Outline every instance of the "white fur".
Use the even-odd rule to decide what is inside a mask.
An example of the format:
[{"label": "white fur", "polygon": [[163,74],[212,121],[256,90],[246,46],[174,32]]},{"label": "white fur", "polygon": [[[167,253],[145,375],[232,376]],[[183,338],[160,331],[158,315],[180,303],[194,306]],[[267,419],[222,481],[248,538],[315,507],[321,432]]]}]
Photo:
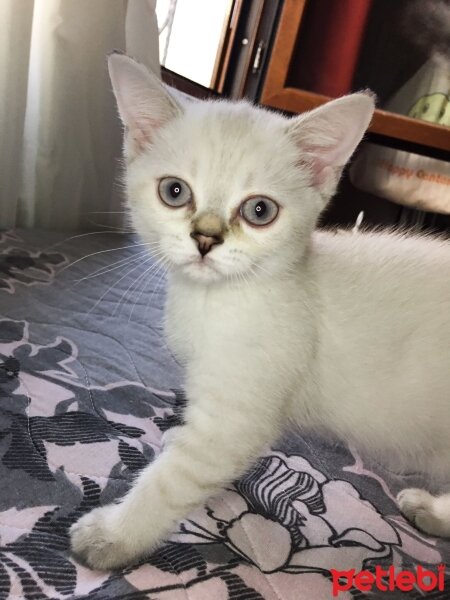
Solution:
[{"label": "white fur", "polygon": [[[170,268],[167,320],[168,340],[186,367],[186,425],[179,429],[156,462],[142,472],[132,489],[119,504],[97,509],[72,526],[72,549],[92,566],[107,569],[128,563],[153,550],[188,512],[245,470],[267,444],[276,440],[287,420],[348,440],[399,469],[419,468],[448,480],[450,468],[449,364],[450,312],[449,244],[438,240],[381,233],[312,233],[319,214],[335,190],[342,169],[364,133],[373,112],[373,100],[363,93],[337,100],[314,112],[291,119],[243,103],[191,102],[183,106],[168,98],[162,86],[124,56],[110,59],[112,77],[124,124],[133,123],[126,144],[128,159],[127,183],[133,223],[145,241],[157,243],[157,253]],[[436,498],[408,489],[398,499],[406,515],[431,534],[448,535],[450,526],[449,497]],[[190,234],[194,217],[210,212],[229,226],[224,241],[202,259]],[[236,212],[241,202],[254,193],[270,197],[282,206],[277,219],[269,227],[249,227]],[[194,191],[195,207],[168,209],[157,196],[157,181],[163,176],[181,177]],[[138,116],[153,112],[161,117],[159,123]],[[136,131],[136,122],[145,129],[151,121],[149,131]],[[128,95],[130,76],[134,94]]]}]

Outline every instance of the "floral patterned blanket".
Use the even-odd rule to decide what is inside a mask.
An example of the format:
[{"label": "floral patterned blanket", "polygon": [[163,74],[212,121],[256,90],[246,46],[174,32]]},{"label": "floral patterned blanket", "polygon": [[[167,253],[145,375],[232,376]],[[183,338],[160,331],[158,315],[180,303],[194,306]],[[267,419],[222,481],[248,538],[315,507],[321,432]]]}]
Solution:
[{"label": "floral patterned blanket", "polygon": [[[0,233],[0,599],[178,600],[327,600],[331,598],[450,598],[450,569],[439,565],[450,563],[450,542],[425,536],[410,526],[399,513],[393,498],[402,487],[421,484],[417,475],[399,476],[363,459],[354,448],[293,431],[267,452],[242,479],[190,515],[161,549],[137,565],[115,573],[94,572],[76,563],[68,551],[68,528],[84,511],[123,495],[136,473],[160,452],[163,432],[179,421],[183,405],[180,368],[164,344],[161,323],[165,279],[156,265],[142,258],[142,247],[135,238],[108,233],[69,238],[60,234],[18,231]],[[415,572],[418,565],[440,575],[440,587],[425,593],[417,583],[402,593],[392,582],[400,571]],[[380,568],[384,588],[366,584]],[[350,577],[367,570],[366,580]],[[348,571],[339,580],[333,571]]]}]

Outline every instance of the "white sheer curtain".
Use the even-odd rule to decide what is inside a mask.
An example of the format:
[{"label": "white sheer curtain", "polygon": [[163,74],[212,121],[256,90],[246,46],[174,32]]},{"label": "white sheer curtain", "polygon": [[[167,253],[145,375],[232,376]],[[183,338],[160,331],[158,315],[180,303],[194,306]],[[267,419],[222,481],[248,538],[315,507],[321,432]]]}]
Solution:
[{"label": "white sheer curtain", "polygon": [[56,229],[75,229],[86,226],[88,213],[120,210],[120,196],[115,180],[121,145],[121,132],[106,68],[106,55],[114,49],[124,50],[154,70],[159,70],[158,35],[154,0],[0,0],[0,228],[21,227],[36,227]]}]

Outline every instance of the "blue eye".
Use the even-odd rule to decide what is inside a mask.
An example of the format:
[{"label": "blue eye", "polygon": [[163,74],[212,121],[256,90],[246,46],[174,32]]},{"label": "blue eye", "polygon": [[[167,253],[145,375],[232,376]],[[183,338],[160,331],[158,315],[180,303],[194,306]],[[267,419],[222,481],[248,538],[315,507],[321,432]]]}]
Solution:
[{"label": "blue eye", "polygon": [[241,204],[240,211],[241,216],[251,225],[256,226],[260,226],[267,225],[273,222],[277,216],[280,208],[276,202],[266,197],[260,196],[256,196],[246,200]]},{"label": "blue eye", "polygon": [[192,192],[188,184],[181,179],[170,177],[166,177],[159,180],[158,190],[159,196],[163,203],[174,208],[182,207],[192,201]]}]

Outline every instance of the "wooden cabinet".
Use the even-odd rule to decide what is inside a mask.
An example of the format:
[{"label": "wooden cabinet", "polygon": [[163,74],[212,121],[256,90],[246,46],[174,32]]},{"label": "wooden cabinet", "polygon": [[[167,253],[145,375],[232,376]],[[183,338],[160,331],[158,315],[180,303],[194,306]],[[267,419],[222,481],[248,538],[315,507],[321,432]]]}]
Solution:
[{"label": "wooden cabinet", "polygon": [[[316,0],[284,0],[279,8],[278,21],[273,31],[271,48],[266,57],[265,74],[257,100],[264,105],[292,113],[300,113],[316,107],[331,99],[329,96],[306,89],[301,85],[301,71],[308,67],[308,57],[304,55],[303,35],[308,34],[308,9]],[[378,62],[378,79],[381,83],[380,88],[387,87],[385,97],[381,92],[381,102],[395,91],[397,73],[412,75],[418,65],[411,64],[421,56],[409,56],[421,53],[399,46],[401,24],[396,21],[409,0],[373,0],[370,17],[372,21],[367,27],[361,53],[372,66]],[[450,232],[450,216],[428,213],[407,208],[380,197],[356,189],[350,181],[348,173],[344,173],[339,191],[322,220],[323,224],[348,226],[354,223],[359,211],[364,211],[366,225],[387,225],[422,228]],[[377,109],[367,137],[368,141],[411,152],[450,161],[450,128],[396,114],[382,109]],[[366,87],[372,88],[380,96],[379,91],[369,78],[364,79],[364,75],[354,79],[352,91]],[[337,0],[321,0],[322,4],[331,3]],[[397,64],[397,72],[392,73],[392,64]],[[319,36],[316,44],[324,43]],[[361,0],[346,0],[355,3]]]},{"label": "wooden cabinet", "polygon": [[[308,1],[313,2],[315,0],[285,0],[282,6],[270,56],[268,60],[266,75],[259,100],[262,104],[290,112],[302,112],[317,107],[331,98],[296,87],[293,72],[293,65],[298,70],[302,68],[302,56],[296,53],[302,22]],[[427,154],[447,158],[446,152],[450,152],[450,128],[437,125],[378,109],[375,114],[370,131],[383,137],[393,145],[413,148]],[[384,0],[386,7],[390,0]],[[407,144],[398,144],[399,141]]]}]

